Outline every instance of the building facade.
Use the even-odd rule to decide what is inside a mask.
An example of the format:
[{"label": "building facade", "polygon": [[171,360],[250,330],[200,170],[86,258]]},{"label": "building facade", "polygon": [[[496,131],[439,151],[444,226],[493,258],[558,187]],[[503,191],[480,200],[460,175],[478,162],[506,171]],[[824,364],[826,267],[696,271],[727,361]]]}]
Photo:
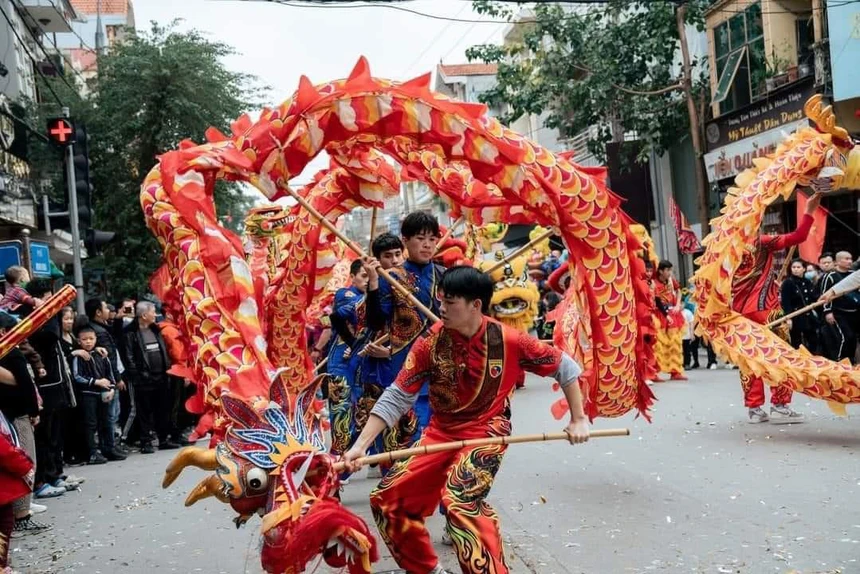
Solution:
[{"label": "building facade", "polygon": [[[833,102],[838,121],[856,136],[858,132],[857,108],[860,103],[860,83],[857,64],[860,59],[860,17],[856,4],[835,2],[828,4],[819,0],[792,0],[788,3],[774,0],[721,0],[713,4],[705,15],[709,49],[712,118],[705,126],[705,164],[709,182],[722,201],[737,174],[753,165],[753,159],[772,153],[785,135],[808,123],[803,112],[804,103],[817,92]],[[857,197],[854,192],[838,191],[823,199],[822,204],[830,213],[825,241],[825,251],[847,250],[857,255],[860,244]],[[761,230],[766,233],[780,233],[793,229],[797,222],[795,199],[769,206]]]}]

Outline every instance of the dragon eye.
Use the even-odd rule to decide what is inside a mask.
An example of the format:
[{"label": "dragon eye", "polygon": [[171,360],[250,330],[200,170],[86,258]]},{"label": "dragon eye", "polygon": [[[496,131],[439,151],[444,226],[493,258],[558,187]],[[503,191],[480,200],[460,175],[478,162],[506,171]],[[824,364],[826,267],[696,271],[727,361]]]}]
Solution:
[{"label": "dragon eye", "polygon": [[247,472],[246,479],[246,483],[251,490],[258,491],[265,489],[268,483],[268,473],[264,470],[260,468],[252,468]]}]

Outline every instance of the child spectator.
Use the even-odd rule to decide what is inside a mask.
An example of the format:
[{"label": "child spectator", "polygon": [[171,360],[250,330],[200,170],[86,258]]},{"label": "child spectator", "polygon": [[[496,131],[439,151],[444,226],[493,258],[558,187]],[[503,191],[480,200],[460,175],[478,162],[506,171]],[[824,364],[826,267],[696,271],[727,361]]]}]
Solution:
[{"label": "child spectator", "polygon": [[32,307],[36,307],[42,304],[42,300],[32,296],[25,290],[24,285],[30,281],[29,272],[24,268],[20,266],[9,266],[5,272],[5,279],[7,283],[5,294],[0,301],[0,310],[11,312],[15,312],[22,305],[27,305]]},{"label": "child spectator", "polygon": [[[103,464],[110,460],[123,460],[127,457],[116,448],[113,430],[110,423],[110,408],[114,395],[116,385],[109,360],[95,351],[96,343],[96,333],[92,326],[86,325],[78,329],[78,339],[81,349],[87,353],[89,357],[76,355],[72,359],[72,372],[74,381],[82,403],[89,450],[90,454],[88,464]],[[97,445],[94,436],[97,430],[99,439]]]},{"label": "child spectator", "polygon": [[0,572],[12,572],[9,557],[10,540],[15,522],[14,517],[13,502],[32,492],[34,473],[34,466],[32,461],[18,445],[17,436],[12,426],[0,412]]}]

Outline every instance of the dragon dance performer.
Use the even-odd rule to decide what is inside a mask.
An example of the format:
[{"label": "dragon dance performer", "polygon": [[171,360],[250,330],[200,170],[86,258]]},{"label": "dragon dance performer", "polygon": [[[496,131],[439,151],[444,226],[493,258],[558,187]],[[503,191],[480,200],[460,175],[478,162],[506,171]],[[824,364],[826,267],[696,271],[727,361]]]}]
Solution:
[{"label": "dragon dance performer", "polygon": [[[813,215],[820,202],[821,194],[815,193],[808,199],[805,214],[794,232],[778,235],[760,235],[756,244],[750,247],[744,254],[732,284],[732,309],[747,318],[762,324],[776,320],[783,314],[779,299],[779,287],[773,266],[774,252],[798,245],[807,239],[814,220]],[[771,389],[771,407],[770,416],[761,408],[765,400],[763,378],[742,370],[740,374],[745,403],[751,423],[763,423],[771,419],[775,423],[795,423],[803,421],[803,416],[790,408],[792,392],[788,384]],[[783,323],[774,331],[788,342],[788,325]]]},{"label": "dragon dance performer", "polygon": [[[360,432],[364,426],[376,401],[384,390],[386,381],[380,375],[383,369],[388,370],[387,366],[391,359],[391,346],[373,343],[379,338],[380,332],[369,329],[365,329],[355,348],[355,353],[359,355],[355,369],[355,381],[353,401],[355,405],[355,433]],[[407,413],[395,427],[388,429],[380,435],[370,449],[371,455],[409,447],[417,430],[417,420],[414,413]],[[390,233],[383,233],[375,238],[371,247],[372,254],[380,263],[380,267],[387,270],[401,266],[403,262],[403,243],[400,238]],[[381,478],[391,465],[384,463],[369,469],[367,478]]]},{"label": "dragon dance performer", "polygon": [[[380,364],[379,375],[383,388],[389,387],[402,368],[410,348],[418,338],[430,328],[431,323],[401,292],[395,289],[383,278],[379,278],[372,267],[367,269],[370,275],[367,300],[367,318],[370,329],[376,331],[388,330],[391,349],[390,361]],[[409,289],[418,300],[437,315],[439,306],[436,291],[443,269],[431,262],[440,236],[438,220],[433,216],[423,212],[413,212],[406,216],[401,225],[401,232],[407,252],[407,259],[400,267],[393,267],[389,271],[399,283]],[[426,384],[422,389],[413,409],[419,421],[415,438],[430,420],[430,407]]]},{"label": "dragon dance performer", "polygon": [[[456,440],[510,435],[510,398],[519,375],[523,370],[555,378],[562,387],[573,417],[566,429],[572,444],[587,441],[589,432],[577,379],[582,368],[568,355],[486,316],[493,291],[493,280],[473,267],[462,266],[449,269],[440,280],[441,320],[412,347],[402,372],[377,402],[369,420],[354,446],[344,457],[350,467],[357,470],[369,444],[385,428],[395,423],[417,400],[424,382],[429,379],[433,415],[420,440],[422,446]],[[491,445],[425,455],[399,462],[371,494],[371,505],[380,533],[398,564],[410,573],[443,573],[423,522],[442,502],[462,573],[508,573],[497,516],[486,500],[506,449],[505,445]]]},{"label": "dragon dance performer", "polygon": [[365,294],[368,281],[368,277],[361,260],[354,260],[350,267],[350,287],[337,289],[330,316],[331,327],[335,337],[330,349],[327,362],[329,413],[332,440],[331,453],[335,456],[341,456],[349,447],[355,434],[354,381],[355,368],[358,357],[356,344],[365,324]]},{"label": "dragon dance performer", "polygon": [[673,266],[671,262],[664,260],[659,263],[657,270],[657,277],[654,283],[654,293],[660,310],[655,319],[657,330],[655,349],[659,371],[670,374],[670,380],[683,381],[688,380],[683,371],[683,347],[682,342],[684,322],[680,307],[680,285],[672,274]]}]

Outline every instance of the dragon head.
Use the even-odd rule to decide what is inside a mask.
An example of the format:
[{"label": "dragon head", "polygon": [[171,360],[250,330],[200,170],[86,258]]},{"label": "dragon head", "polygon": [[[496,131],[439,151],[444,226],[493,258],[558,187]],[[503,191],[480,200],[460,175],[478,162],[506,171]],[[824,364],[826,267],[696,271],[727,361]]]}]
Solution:
[{"label": "dragon head", "polygon": [[825,106],[822,95],[816,94],[807,101],[804,106],[804,111],[807,116],[815,125],[817,131],[824,137],[829,138],[831,146],[827,151],[823,162],[820,167],[802,175],[797,182],[802,185],[809,185],[810,181],[817,178],[828,178],[832,180],[832,189],[849,188],[854,189],[858,187],[856,181],[858,161],[852,161],[849,169],[849,157],[858,155],[853,142],[847,131],[836,124],[836,118],[831,106]]},{"label": "dragon head", "polygon": [[[494,282],[494,291],[490,306],[490,312],[497,319],[508,325],[524,330],[530,329],[533,325],[537,315],[537,308],[540,297],[537,287],[529,278],[526,257],[521,257],[508,262],[490,274]],[[495,264],[491,261],[483,261],[480,265],[480,270],[485,271]],[[505,255],[501,252],[496,252],[496,260],[502,260]]]},{"label": "dragon head", "polygon": [[289,574],[303,572],[307,563],[321,552],[328,566],[347,569],[351,573],[370,573],[370,563],[378,559],[375,542],[366,524],[358,517],[344,509],[336,498],[339,484],[332,457],[326,452],[319,418],[310,407],[319,379],[297,398],[291,409],[284,410],[278,385],[273,385],[271,400],[251,404],[227,395],[221,397],[223,412],[232,422],[223,441],[214,450],[188,446],[178,454],[167,468],[163,482],[165,488],[172,484],[184,468],[190,465],[215,472],[195,486],[186,500],[187,506],[210,496],[229,504],[238,513],[234,520],[238,528],[255,514],[262,515],[263,544],[260,561],[266,571]]}]

